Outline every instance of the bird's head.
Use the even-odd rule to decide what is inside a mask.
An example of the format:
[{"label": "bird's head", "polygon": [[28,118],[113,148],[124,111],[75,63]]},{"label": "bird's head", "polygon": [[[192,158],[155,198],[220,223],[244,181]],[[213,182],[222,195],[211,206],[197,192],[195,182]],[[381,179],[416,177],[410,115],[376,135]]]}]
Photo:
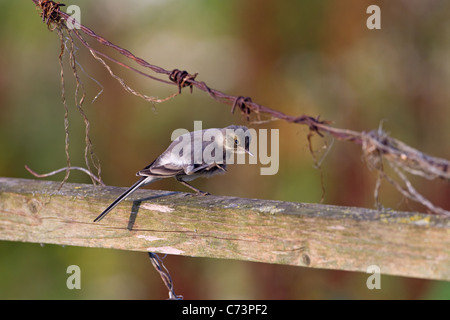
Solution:
[{"label": "bird's head", "polygon": [[225,128],[224,145],[226,151],[231,152],[238,154],[242,154],[247,153],[253,156],[253,155],[249,150],[252,137],[250,131],[247,127],[243,126],[232,125]]}]

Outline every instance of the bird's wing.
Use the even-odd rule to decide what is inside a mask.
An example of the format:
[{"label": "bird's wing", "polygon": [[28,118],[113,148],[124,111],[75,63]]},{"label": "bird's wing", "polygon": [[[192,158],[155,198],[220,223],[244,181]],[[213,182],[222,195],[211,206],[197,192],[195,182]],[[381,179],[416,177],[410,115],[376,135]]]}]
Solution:
[{"label": "bird's wing", "polygon": [[214,163],[210,164],[207,164],[203,163],[205,164],[193,165],[189,166],[185,168],[185,172],[188,176],[189,175],[197,173],[211,173],[217,170],[222,170],[220,171],[226,172],[226,165],[224,164],[218,164]]},{"label": "bird's wing", "polygon": [[[211,173],[217,169],[224,171],[223,163],[225,155],[222,144],[222,134],[217,139],[214,135],[222,132],[218,129],[210,129],[210,136],[206,136],[204,142],[202,135],[195,132],[188,133],[181,136],[174,140],[170,146],[152,163],[137,173],[138,176],[153,176],[163,178],[184,175],[190,175],[204,171]],[[201,139],[199,145],[195,144]]]},{"label": "bird's wing", "polygon": [[153,163],[148,166],[137,173],[138,176],[152,176],[164,178],[167,177],[172,177],[180,174],[184,174],[184,170],[183,166],[171,163],[160,163],[156,161],[153,162]]}]

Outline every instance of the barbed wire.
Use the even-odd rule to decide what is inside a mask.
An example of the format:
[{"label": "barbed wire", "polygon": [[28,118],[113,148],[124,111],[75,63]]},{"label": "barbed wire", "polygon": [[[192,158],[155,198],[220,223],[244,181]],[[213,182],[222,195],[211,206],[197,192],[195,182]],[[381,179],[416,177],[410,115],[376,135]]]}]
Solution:
[{"label": "barbed wire", "polygon": [[163,263],[162,259],[155,253],[151,252],[148,252],[149,258],[153,266],[160,275],[160,276],[168,290],[169,298],[169,300],[182,300],[183,296],[175,294],[174,287],[172,279],[168,270]]},{"label": "barbed wire", "polygon": [[[33,0],[40,12],[41,17],[50,30],[69,33],[71,42],[75,37],[88,49],[92,56],[106,68],[112,77],[116,79],[126,91],[143,99],[153,104],[161,103],[171,99],[182,93],[182,88],[189,87],[192,93],[193,88],[206,92],[210,97],[219,102],[230,106],[232,114],[237,108],[248,122],[253,117],[257,119],[254,123],[263,123],[262,115],[269,117],[267,121],[280,120],[295,124],[307,125],[310,131],[308,138],[310,151],[318,169],[324,158],[316,159],[312,148],[311,135],[316,134],[322,137],[328,135],[337,140],[348,141],[361,145],[363,156],[369,168],[377,170],[378,176],[374,194],[378,205],[378,189],[383,178],[394,186],[402,195],[425,206],[432,213],[450,216],[450,212],[434,205],[416,191],[404,173],[405,172],[428,179],[434,179],[438,178],[450,181],[450,161],[445,159],[430,156],[413,148],[398,140],[391,137],[381,129],[361,132],[333,127],[330,121],[307,115],[293,116],[284,113],[256,103],[249,97],[229,95],[218,90],[211,88],[204,82],[196,80],[197,74],[193,75],[181,69],[168,70],[150,63],[119,46],[98,35],[91,29],[72,19],[73,28],[69,29],[64,22],[72,17],[59,9],[64,5],[53,1],[41,0]],[[167,97],[162,99],[142,94],[128,86],[123,79],[114,74],[105,60],[113,63],[156,81],[177,86],[178,90]],[[85,36],[89,37],[102,45],[113,49],[126,58],[148,69],[157,75],[149,74],[117,60],[94,48],[90,45]],[[94,163],[99,178],[100,172],[99,160],[93,154],[91,142],[88,135],[89,122],[83,115],[86,126],[86,140],[85,159],[90,172],[89,162]],[[400,182],[387,174],[384,169],[383,163],[387,163],[395,172]],[[72,62],[72,68],[78,84],[79,78]],[[77,103],[79,110],[82,115],[81,103]],[[159,77],[160,75],[167,76],[168,80]],[[73,50],[69,53],[73,61]],[[70,161],[68,165],[70,171]]]},{"label": "barbed wire", "polygon": [[[238,110],[247,121],[258,124],[279,120],[295,124],[307,125],[310,131],[307,137],[310,152],[318,170],[333,144],[334,139],[352,142],[361,145],[363,156],[369,169],[376,170],[378,174],[374,194],[376,206],[381,209],[379,201],[379,188],[383,179],[390,183],[405,197],[423,205],[432,213],[450,216],[450,212],[433,204],[416,190],[406,176],[405,172],[428,179],[441,179],[450,181],[450,161],[425,154],[388,135],[381,127],[377,130],[359,132],[351,130],[333,127],[329,121],[307,115],[292,116],[254,102],[251,97],[229,95],[218,90],[211,88],[204,82],[196,80],[197,74],[191,74],[184,70],[176,69],[168,70],[152,64],[102,37],[89,28],[72,19],[73,28],[69,29],[66,24],[70,16],[59,9],[65,4],[44,0],[31,0],[36,4],[43,21],[51,31],[57,31],[61,44],[59,63],[61,71],[62,99],[65,111],[64,116],[66,167],[44,174],[38,174],[26,166],[27,170],[36,177],[46,177],[64,171],[66,174],[61,184],[68,180],[71,170],[79,170],[88,174],[91,178],[94,184],[102,184],[100,162],[94,152],[90,136],[90,123],[82,107],[85,96],[84,88],[78,74],[74,38],[78,39],[90,53],[127,92],[139,97],[153,105],[167,101],[181,94],[183,88],[189,88],[191,92],[195,88],[206,93],[215,100],[230,107],[231,114]],[[63,67],[63,56],[65,51],[69,51],[69,62],[76,82],[75,97],[75,104],[85,124],[85,161],[87,169],[71,166],[69,151],[69,134],[68,107],[65,94],[65,85]],[[125,80],[115,74],[106,61],[113,63],[153,80],[178,87],[176,92],[162,99],[140,93],[126,84]],[[169,272],[162,260],[156,253],[148,252],[149,258],[168,290],[169,299],[182,299],[183,297],[175,294],[173,282]],[[121,55],[156,74],[149,74],[111,57],[91,46],[84,36],[89,37],[102,45],[113,49]],[[325,134],[332,138],[330,143],[325,142],[325,151],[319,159],[312,146],[312,137],[315,133],[323,138]],[[389,166],[397,176],[397,180],[385,172],[385,163]],[[321,171],[322,193],[322,201],[324,197],[323,177]],[[262,115],[269,119],[261,119]],[[93,174],[93,167],[97,172]]]}]

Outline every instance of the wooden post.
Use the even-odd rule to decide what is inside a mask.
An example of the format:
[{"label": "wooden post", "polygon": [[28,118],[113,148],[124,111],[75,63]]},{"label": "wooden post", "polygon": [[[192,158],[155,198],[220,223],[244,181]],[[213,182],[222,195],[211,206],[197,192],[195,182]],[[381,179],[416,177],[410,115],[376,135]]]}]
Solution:
[{"label": "wooden post", "polygon": [[376,265],[386,274],[433,279],[450,280],[450,219],[440,216],[409,212],[381,211],[359,208],[253,199],[210,196],[189,196],[185,193],[149,190],[139,190],[117,207],[104,219],[98,223],[91,222],[125,188],[109,187],[95,187],[91,185],[67,183],[58,191],[59,182],[8,178],[0,178],[0,239],[3,240],[156,252],[189,256],[233,259],[320,268],[366,272],[369,266]]}]

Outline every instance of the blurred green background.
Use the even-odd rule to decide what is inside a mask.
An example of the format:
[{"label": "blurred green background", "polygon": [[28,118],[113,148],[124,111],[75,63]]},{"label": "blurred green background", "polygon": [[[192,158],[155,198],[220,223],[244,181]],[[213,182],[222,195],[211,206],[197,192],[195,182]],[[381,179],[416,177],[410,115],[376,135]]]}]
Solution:
[{"label": "blurred green background", "polygon": [[[291,115],[306,114],[333,121],[335,126],[359,131],[376,129],[382,120],[384,129],[393,136],[422,151],[438,157],[450,159],[450,2],[446,0],[422,1],[373,1],[359,0],[279,1],[257,0],[210,1],[206,0],[90,1],[68,1],[81,7],[81,22],[102,36],[154,64],[170,70],[176,68],[199,74],[197,79],[228,94],[250,96],[256,102]],[[63,110],[58,59],[60,43],[56,32],[50,32],[40,19],[33,1],[0,1],[0,176],[32,178],[24,168],[25,163],[38,172],[47,172],[65,166]],[[191,95],[186,88],[182,95],[155,107],[127,93],[78,42],[77,56],[81,78],[88,93],[84,107],[90,121],[94,148],[101,161],[103,179],[107,185],[130,186],[135,180],[135,174],[163,151],[169,143],[172,131],[177,128],[192,130],[194,120],[202,120],[204,128],[246,123],[239,114],[231,115],[227,106],[219,104],[197,89]],[[168,256],[163,260],[173,277],[176,293],[192,299],[362,299],[450,299],[450,283],[382,275],[382,290],[366,289],[367,274],[223,260]],[[167,291],[144,253],[47,245],[0,242],[0,299],[166,299]],[[317,203],[322,197],[320,172],[314,168],[308,149],[306,127],[276,121],[251,127],[258,128],[276,128],[280,130],[280,169],[275,176],[260,176],[257,165],[233,166],[225,176],[195,181],[195,186],[218,195]],[[376,176],[364,165],[359,145],[336,141],[322,168],[326,193],[323,203],[373,208],[373,193]],[[70,150],[72,165],[84,166],[84,124],[74,105],[74,81],[65,55],[66,94],[70,109]],[[165,98],[177,88],[158,83],[113,65],[113,70],[135,89],[145,94]],[[413,179],[417,189],[437,205],[450,210],[450,188],[448,182]],[[380,195],[383,206],[395,209],[427,211],[422,207],[404,200],[388,183],[383,183]],[[82,290],[68,290],[66,268],[73,264],[80,266],[82,273]],[[368,30],[366,9],[372,3],[381,7],[381,30]],[[171,179],[150,186],[162,190],[189,191]],[[73,172],[69,181],[91,183],[85,175]],[[103,87],[104,91],[95,102],[90,103]],[[315,138],[315,147],[320,148],[322,140]],[[63,174],[51,178],[62,181]]]}]

